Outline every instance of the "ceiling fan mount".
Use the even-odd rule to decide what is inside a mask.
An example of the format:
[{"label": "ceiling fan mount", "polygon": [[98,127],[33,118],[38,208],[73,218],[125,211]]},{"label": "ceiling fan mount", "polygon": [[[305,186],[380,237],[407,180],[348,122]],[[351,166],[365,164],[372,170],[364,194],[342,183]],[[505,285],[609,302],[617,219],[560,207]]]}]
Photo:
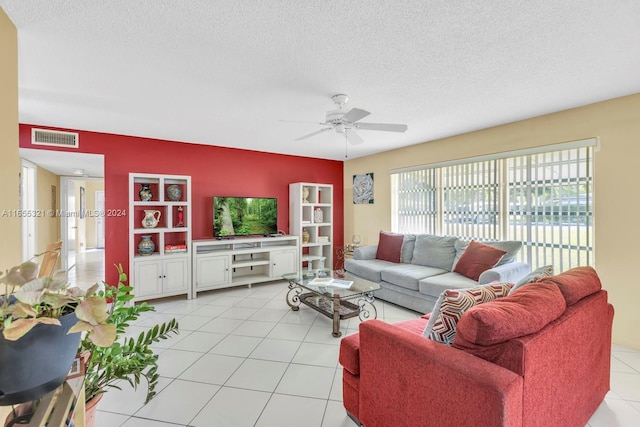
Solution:
[{"label": "ceiling fan mount", "polygon": [[335,94],[331,98],[336,105],[338,105],[338,109],[328,111],[325,117],[325,121],[318,124],[327,127],[295,139],[297,141],[309,138],[318,134],[333,130],[337,133],[344,134],[347,140],[353,144],[359,144],[365,142],[355,131],[355,129],[379,131],[400,132],[405,132],[408,126],[404,124],[376,123],[365,123],[358,121],[372,113],[368,111],[356,108],[347,109],[346,106],[350,98],[345,94]]}]

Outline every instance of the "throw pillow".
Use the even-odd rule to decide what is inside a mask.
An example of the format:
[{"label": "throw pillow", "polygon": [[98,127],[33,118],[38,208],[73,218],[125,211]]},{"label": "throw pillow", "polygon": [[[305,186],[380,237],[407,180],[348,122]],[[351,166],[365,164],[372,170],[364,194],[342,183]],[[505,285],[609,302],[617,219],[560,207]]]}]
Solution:
[{"label": "throw pillow", "polygon": [[379,235],[379,240],[376,255],[376,259],[384,260],[396,263],[400,263],[402,246],[404,238],[403,234],[392,233],[381,231]]},{"label": "throw pillow", "polygon": [[416,239],[416,236],[412,234],[405,234],[404,237],[401,252],[401,263],[411,263],[412,258]]},{"label": "throw pillow", "polygon": [[478,282],[480,274],[496,265],[507,252],[503,250],[475,241],[471,241],[460,258],[453,271]]},{"label": "throw pillow", "polygon": [[469,308],[482,303],[494,300],[500,297],[506,296],[513,285],[509,283],[496,283],[465,289],[450,289],[443,292],[439,298],[428,322],[423,335],[433,340],[450,346],[454,342],[457,325],[462,316]]},{"label": "throw pillow", "polygon": [[548,265],[539,268],[533,271],[516,283],[511,290],[510,294],[524,285],[542,280],[542,279],[553,275],[554,274],[553,265]]}]

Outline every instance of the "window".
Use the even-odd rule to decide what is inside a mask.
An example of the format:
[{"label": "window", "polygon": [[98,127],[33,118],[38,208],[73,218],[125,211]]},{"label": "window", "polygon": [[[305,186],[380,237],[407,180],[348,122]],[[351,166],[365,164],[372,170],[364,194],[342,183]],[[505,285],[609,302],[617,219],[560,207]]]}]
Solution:
[{"label": "window", "polygon": [[593,206],[592,197],[593,175],[593,140],[558,145],[554,151],[538,152],[531,150],[498,157],[474,159],[470,161],[439,164],[391,172],[392,196],[392,230],[405,233],[427,233],[447,235],[483,241],[520,240],[525,243],[518,259],[535,267],[552,264],[557,272],[581,265],[591,265],[593,252]]}]

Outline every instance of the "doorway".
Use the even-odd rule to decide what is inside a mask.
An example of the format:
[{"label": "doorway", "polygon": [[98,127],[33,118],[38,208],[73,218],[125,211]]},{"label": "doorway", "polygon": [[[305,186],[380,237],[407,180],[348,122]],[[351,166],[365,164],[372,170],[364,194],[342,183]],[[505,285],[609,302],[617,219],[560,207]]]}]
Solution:
[{"label": "doorway", "polygon": [[104,192],[103,179],[99,178],[64,176],[60,178],[61,193],[60,198],[61,209],[60,226],[63,245],[61,256],[62,267],[67,270],[70,284],[85,288],[104,279],[104,217],[99,213],[104,211]]}]

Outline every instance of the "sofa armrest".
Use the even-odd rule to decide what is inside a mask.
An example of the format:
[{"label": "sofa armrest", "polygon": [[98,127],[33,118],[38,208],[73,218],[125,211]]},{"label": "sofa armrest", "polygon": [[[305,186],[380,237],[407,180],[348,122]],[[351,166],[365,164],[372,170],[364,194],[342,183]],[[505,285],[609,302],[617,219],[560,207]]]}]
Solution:
[{"label": "sofa armrest", "polygon": [[504,283],[515,283],[531,272],[531,267],[529,264],[521,262],[510,262],[485,271],[479,276],[478,284],[487,284],[496,281]]},{"label": "sofa armrest", "polygon": [[371,260],[376,259],[377,249],[378,245],[371,245],[367,246],[359,247],[354,250],[353,259],[360,260]]},{"label": "sofa armrest", "polygon": [[360,324],[360,373],[359,420],[368,427],[399,426],[451,426],[474,425],[509,426],[522,425],[522,403],[523,379],[513,372],[460,350],[433,341],[416,334],[378,320],[371,320]]}]

